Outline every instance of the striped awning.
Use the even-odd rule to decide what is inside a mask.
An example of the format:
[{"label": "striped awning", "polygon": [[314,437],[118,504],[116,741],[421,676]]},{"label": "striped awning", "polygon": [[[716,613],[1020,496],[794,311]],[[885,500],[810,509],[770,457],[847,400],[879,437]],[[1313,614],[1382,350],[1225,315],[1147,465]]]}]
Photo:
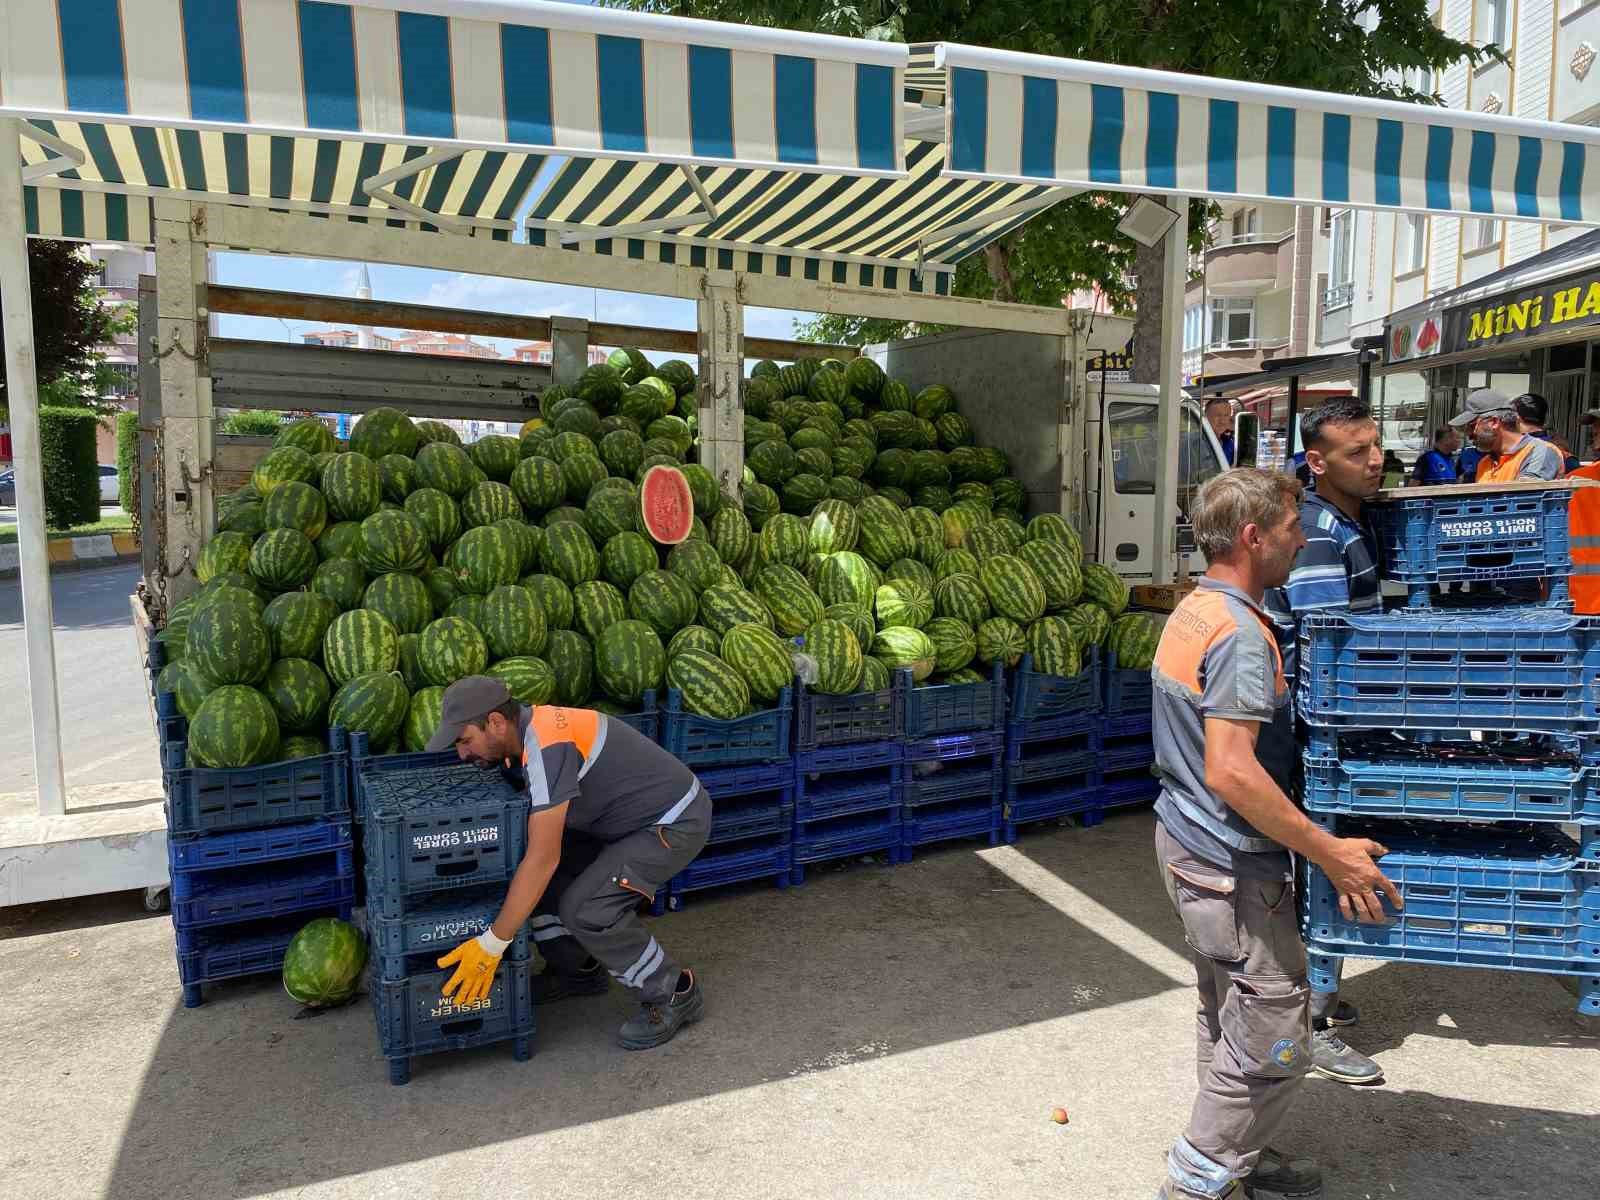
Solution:
[{"label": "striped awning", "polygon": [[27,236],[72,241],[112,243],[148,248],[153,242],[152,206],[148,199],[117,194],[25,186],[23,200]]},{"label": "striped awning", "polygon": [[937,57],[949,74],[947,129],[950,173],[958,177],[1050,182],[1077,187],[1383,208],[1569,223],[1600,223],[1600,129],[1523,120],[1448,109],[945,44]]}]

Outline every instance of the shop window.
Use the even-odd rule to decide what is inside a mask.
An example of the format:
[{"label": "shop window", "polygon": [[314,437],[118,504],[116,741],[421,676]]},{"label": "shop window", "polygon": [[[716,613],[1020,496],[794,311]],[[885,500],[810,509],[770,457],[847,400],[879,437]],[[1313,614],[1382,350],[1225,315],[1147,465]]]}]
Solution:
[{"label": "shop window", "polygon": [[1250,298],[1214,298],[1211,302],[1211,346],[1217,348],[1244,347],[1254,343],[1254,300]]},{"label": "shop window", "polygon": [[1422,270],[1425,265],[1428,228],[1428,218],[1422,214],[1402,214],[1399,219],[1398,242],[1396,264],[1398,273],[1405,274]]}]

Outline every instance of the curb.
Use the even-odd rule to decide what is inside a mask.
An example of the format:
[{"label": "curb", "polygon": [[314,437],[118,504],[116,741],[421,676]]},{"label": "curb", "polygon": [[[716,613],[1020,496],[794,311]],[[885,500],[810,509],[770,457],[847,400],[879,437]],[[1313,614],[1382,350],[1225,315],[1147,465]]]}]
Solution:
[{"label": "curb", "polygon": [[[58,538],[47,542],[51,574],[139,561],[141,554],[139,539],[131,531],[71,538]],[[15,543],[0,544],[0,580],[15,579],[19,574],[19,549]]]}]

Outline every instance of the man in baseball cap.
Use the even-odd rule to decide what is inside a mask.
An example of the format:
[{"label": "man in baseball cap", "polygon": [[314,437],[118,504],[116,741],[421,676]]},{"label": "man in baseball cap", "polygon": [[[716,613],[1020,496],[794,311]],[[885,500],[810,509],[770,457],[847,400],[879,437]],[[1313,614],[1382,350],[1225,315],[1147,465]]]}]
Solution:
[{"label": "man in baseball cap", "polygon": [[708,840],[712,811],[711,797],[688,767],[624,722],[589,709],[521,705],[498,678],[471,676],[453,683],[444,693],[440,724],[427,746],[431,752],[454,748],[461,759],[485,767],[502,766],[530,799],[528,850],[513,877],[497,917],[483,934],[465,941],[438,962],[457,969],[442,991],[461,1005],[486,997],[503,953],[525,922],[547,967],[535,978],[535,997],[542,1002],[606,991],[608,975],[638,994],[642,1009],[619,1030],[618,1041],[627,1050],[661,1045],[703,1014],[704,1000],[695,972],[678,964],[643,926],[636,910],[694,860]]},{"label": "man in baseball cap", "polygon": [[1521,429],[1513,401],[1503,393],[1490,388],[1481,388],[1469,393],[1464,410],[1448,423],[1463,430],[1483,456],[1478,463],[1475,481],[1481,483],[1507,483],[1522,480],[1554,480],[1563,473],[1562,453],[1552,443],[1532,437]]}]

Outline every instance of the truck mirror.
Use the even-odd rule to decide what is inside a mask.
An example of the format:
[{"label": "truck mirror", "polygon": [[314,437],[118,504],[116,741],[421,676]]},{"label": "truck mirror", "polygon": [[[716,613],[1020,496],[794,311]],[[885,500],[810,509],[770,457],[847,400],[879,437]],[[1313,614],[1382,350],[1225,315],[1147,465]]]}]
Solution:
[{"label": "truck mirror", "polygon": [[1252,412],[1240,412],[1235,415],[1234,424],[1235,467],[1253,467],[1257,466],[1260,428],[1260,420],[1258,415]]}]

